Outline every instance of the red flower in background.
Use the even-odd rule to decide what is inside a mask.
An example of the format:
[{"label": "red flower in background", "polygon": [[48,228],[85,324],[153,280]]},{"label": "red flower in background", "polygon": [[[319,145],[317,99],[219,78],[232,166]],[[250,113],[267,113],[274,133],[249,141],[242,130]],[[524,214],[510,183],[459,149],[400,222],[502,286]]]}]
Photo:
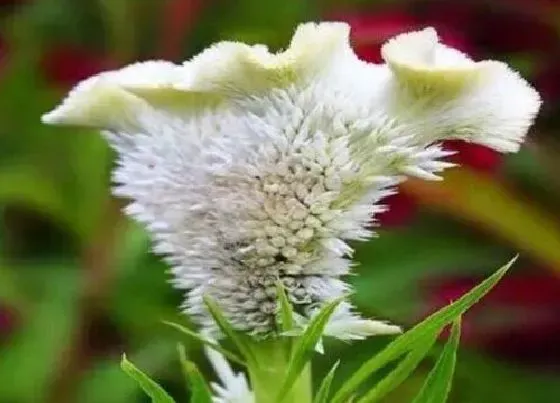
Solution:
[{"label": "red flower in background", "polygon": [[66,87],[70,87],[74,85],[78,82],[102,71],[106,70],[114,66],[108,57],[88,51],[83,48],[72,46],[58,46],[46,51],[41,60],[41,67],[46,79],[56,85]]},{"label": "red flower in background", "polygon": [[410,223],[416,214],[418,209],[417,203],[411,195],[399,191],[398,193],[387,197],[382,200],[382,204],[387,205],[388,209],[384,212],[377,215],[376,218],[381,227],[393,227],[402,226]]},{"label": "red flower in background", "polygon": [[535,79],[535,84],[543,97],[545,106],[552,102],[560,100],[560,55],[556,55],[549,61],[547,61],[538,67]]},{"label": "red flower in background", "polygon": [[467,166],[477,171],[484,173],[495,173],[502,161],[501,154],[492,149],[481,145],[458,140],[444,142],[444,148],[451,151],[455,151],[457,153],[448,158],[450,161],[463,166]]},{"label": "red flower in background", "polygon": [[340,14],[331,16],[333,19],[347,22],[351,27],[351,39],[356,54],[362,59],[371,62],[379,63],[382,62],[380,51],[381,46],[386,40],[395,35],[412,30],[416,29],[417,25],[416,19],[411,15],[401,11],[384,11],[386,12],[372,13]]},{"label": "red flower in background", "polygon": [[[486,297],[464,315],[463,337],[464,343],[481,347],[498,356],[528,363],[543,364],[558,364],[560,360],[560,346],[557,342],[557,336],[560,331],[560,278],[552,274],[536,271],[530,274],[506,276]],[[438,280],[428,288],[428,300],[430,307],[434,310],[460,297],[479,283],[479,279],[471,278]]]},{"label": "red flower in background", "polygon": [[460,32],[469,38],[471,42],[480,48],[493,52],[499,52],[548,51],[555,48],[558,40],[554,27],[550,22],[549,14],[552,4],[559,5],[558,0],[498,0],[486,3],[480,2],[458,2],[446,0],[430,1],[420,4],[418,10],[419,17],[424,23],[435,26],[452,27],[456,32]]},{"label": "red flower in background", "polygon": [[0,37],[0,69],[1,69],[7,57],[8,48],[3,38]]},{"label": "red flower in background", "polygon": [[199,17],[204,7],[208,2],[201,0],[170,0],[165,3],[163,14],[164,19],[163,23],[161,37],[161,53],[163,58],[170,59],[175,59],[181,56],[182,46],[186,37],[194,27],[196,21]]},{"label": "red flower in background", "polygon": [[4,338],[8,336],[14,330],[16,326],[18,321],[15,312],[9,307],[0,305],[0,342]]},{"label": "red flower in background", "polygon": [[19,5],[22,3],[24,3],[25,0],[0,0],[0,7],[10,7],[14,6]]},{"label": "red flower in background", "polygon": [[545,16],[541,14],[540,16],[534,12],[519,12],[504,10],[496,8],[490,8],[485,12],[480,14],[476,27],[480,40],[480,44],[490,51],[507,52],[548,52],[557,48],[558,36],[554,27],[545,20]]},{"label": "red flower in background", "polygon": [[471,10],[460,6],[449,7],[453,12],[445,13],[430,17],[421,17],[398,9],[367,12],[363,10],[345,13],[341,12],[331,14],[328,18],[347,22],[351,27],[351,39],[355,51],[361,59],[371,62],[382,63],[380,49],[383,43],[390,38],[401,33],[421,29],[427,26],[435,26],[443,42],[457,49],[470,53],[473,48],[461,29],[457,29],[456,20],[464,23],[467,15],[466,10]]}]

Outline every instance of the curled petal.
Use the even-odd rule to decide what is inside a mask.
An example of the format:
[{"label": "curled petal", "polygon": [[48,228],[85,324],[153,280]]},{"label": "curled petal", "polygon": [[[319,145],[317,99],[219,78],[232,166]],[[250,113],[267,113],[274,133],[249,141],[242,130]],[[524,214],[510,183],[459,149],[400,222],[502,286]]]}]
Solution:
[{"label": "curled petal", "polygon": [[426,143],[449,139],[459,139],[484,145],[501,152],[513,152],[517,151],[538,111],[541,103],[539,94],[516,72],[503,63],[491,60],[475,62],[462,53],[439,43],[436,31],[432,27],[421,31],[398,35],[383,46],[382,54],[395,77],[396,89],[391,104],[392,112],[404,120],[412,123],[422,132]]},{"label": "curled petal", "polygon": [[43,116],[42,121],[47,124],[82,126],[126,131],[135,129],[136,124],[136,116],[147,108],[147,104],[137,97],[121,88],[113,84],[105,82],[98,77],[94,77],[80,83],[57,108]]},{"label": "curled petal", "polygon": [[236,42],[222,42],[215,44],[181,66],[163,61],[152,61],[133,64],[119,70],[102,73],[82,82],[75,88],[58,108],[43,116],[43,122],[51,124],[74,125],[100,128],[118,131],[135,131],[144,127],[142,120],[155,111],[181,115],[182,119],[194,113],[218,106],[234,96],[253,97],[264,91],[314,79],[323,71],[327,70],[344,55],[355,58],[349,46],[349,26],[342,23],[325,23],[321,24],[307,23],[298,27],[287,50],[279,53],[270,53],[264,45],[248,45]]},{"label": "curled petal", "polygon": [[261,92],[314,78],[314,75],[328,69],[342,54],[353,55],[349,43],[349,25],[342,23],[306,23],[298,27],[287,50],[277,53],[270,53],[265,45],[248,45],[236,42],[222,42],[215,44],[184,64],[192,71],[192,80],[183,83],[184,87],[192,91],[208,91],[238,95],[255,95]]},{"label": "curled petal", "polygon": [[191,111],[218,104],[220,100],[215,94],[198,94],[179,88],[189,77],[188,69],[163,61],[151,61],[129,65],[119,70],[101,73],[86,80],[77,85],[57,108],[43,116],[42,121],[49,124],[71,125],[100,128],[116,131],[133,132],[144,128],[144,121],[158,111],[177,112],[187,113]]},{"label": "curled petal", "polygon": [[384,44],[381,51],[384,59],[400,83],[405,86],[407,90],[419,97],[424,95],[433,96],[437,93],[453,94],[465,87],[471,80],[475,79],[482,66],[475,62],[459,51],[439,43],[436,31],[432,28],[427,28],[421,31],[400,34]]}]

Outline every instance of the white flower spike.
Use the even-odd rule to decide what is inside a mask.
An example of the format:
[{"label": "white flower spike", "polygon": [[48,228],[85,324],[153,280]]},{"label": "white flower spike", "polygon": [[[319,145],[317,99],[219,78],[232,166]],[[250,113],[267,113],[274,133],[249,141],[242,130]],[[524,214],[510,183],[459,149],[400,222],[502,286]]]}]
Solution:
[{"label": "white flower spike", "polygon": [[215,394],[211,401],[214,403],[255,403],[255,398],[253,393],[250,389],[246,376],[242,373],[235,373],[230,366],[226,359],[218,352],[210,348],[205,347],[206,354],[219,379],[220,383],[212,383],[211,386]]},{"label": "white flower spike", "polygon": [[[516,152],[539,108],[540,97],[526,82],[504,64],[493,61],[474,62],[464,54],[440,44],[433,28],[397,36],[382,47],[386,66],[360,61],[349,46],[349,27],[342,23],[310,23],[299,26],[287,50],[271,54],[265,46],[226,42],[216,44],[180,66],[160,61],[141,63],[95,76],[78,85],[61,105],[43,118],[46,123],[80,125],[100,128],[120,155],[114,175],[115,193],[132,200],[125,212],[148,227],[154,240],[156,252],[165,255],[172,268],[175,285],[187,292],[183,309],[207,330],[216,329],[203,304],[204,294],[213,298],[236,329],[260,337],[277,333],[276,315],[278,308],[275,285],[280,279],[297,315],[308,321],[322,304],[347,293],[348,287],[341,279],[349,272],[352,249],[347,242],[372,236],[372,216],[385,209],[379,204],[407,175],[436,181],[439,172],[453,164],[441,160],[449,154],[439,144],[446,139],[461,139],[486,145],[503,152]],[[359,339],[369,335],[399,332],[399,327],[360,318],[344,303],[326,328],[327,334],[343,339]]]}]

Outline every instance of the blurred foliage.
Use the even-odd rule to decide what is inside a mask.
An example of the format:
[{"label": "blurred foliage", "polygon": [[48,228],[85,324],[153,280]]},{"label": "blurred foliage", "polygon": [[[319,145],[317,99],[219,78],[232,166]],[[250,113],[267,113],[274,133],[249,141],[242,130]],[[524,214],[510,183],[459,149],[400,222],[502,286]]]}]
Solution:
[{"label": "blurred foliage", "polygon": [[[538,86],[545,99],[543,110],[525,148],[519,154],[502,158],[485,149],[450,143],[463,167],[451,170],[442,184],[409,182],[402,187],[402,195],[387,201],[392,209],[381,218],[380,238],[356,246],[355,301],[364,312],[408,325],[461,294],[455,291],[460,281],[477,280],[518,252],[522,255],[512,272],[478,309],[463,318],[464,346],[460,351],[451,401],[461,403],[553,403],[560,397],[560,349],[556,340],[560,325],[560,137],[560,79],[557,73],[560,66],[560,4],[552,0],[463,0],[307,1],[297,0],[0,0],[0,250],[0,403],[82,402],[87,403],[125,403],[145,401],[139,389],[119,368],[119,357],[125,350],[133,362],[163,384],[172,395],[187,398],[175,345],[178,335],[160,322],[165,319],[189,324],[179,313],[181,296],[169,286],[164,263],[150,253],[146,233],[119,213],[123,202],[112,199],[109,192],[113,155],[99,134],[86,130],[50,128],[42,125],[38,117],[53,106],[74,83],[98,71],[149,58],[186,59],[215,40],[228,39],[267,43],[272,49],[282,49],[298,21],[341,18],[353,24],[353,42],[361,57],[377,61],[379,44],[392,34],[434,24],[446,41],[481,58],[493,57],[509,61]],[[326,345],[327,354],[315,362],[317,384],[339,358],[344,357],[333,382],[334,391],[347,374],[386,344],[388,339],[380,338],[349,345],[331,342]],[[410,379],[386,399],[392,402],[410,402],[426,373]],[[203,372],[210,373],[198,347],[185,340],[188,353]]]}]

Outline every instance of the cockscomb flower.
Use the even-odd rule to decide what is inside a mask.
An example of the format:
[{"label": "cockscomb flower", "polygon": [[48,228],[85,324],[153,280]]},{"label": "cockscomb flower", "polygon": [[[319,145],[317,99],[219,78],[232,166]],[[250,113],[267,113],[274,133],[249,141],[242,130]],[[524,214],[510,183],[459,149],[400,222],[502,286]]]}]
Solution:
[{"label": "cockscomb flower", "polygon": [[[381,49],[386,64],[372,64],[359,60],[349,45],[349,27],[343,23],[307,23],[298,27],[287,50],[273,54],[264,46],[220,41],[182,65],[159,61],[140,63],[92,77],[78,85],[58,108],[42,117],[45,123],[88,126],[102,129],[120,157],[114,174],[115,194],[132,200],[125,212],[149,228],[157,252],[167,257],[177,287],[186,291],[184,310],[207,331],[216,328],[203,303],[203,296],[211,297],[236,329],[261,338],[277,333],[277,281],[282,283],[300,323],[310,320],[324,303],[348,293],[349,287],[342,279],[350,272],[352,249],[348,242],[372,237],[372,216],[383,211],[382,199],[395,191],[395,185],[410,176],[437,181],[439,172],[453,164],[441,160],[449,154],[441,148],[440,141],[459,139],[488,146],[502,152],[516,152],[541,104],[538,94],[505,64],[493,61],[475,62],[462,53],[439,43],[434,29],[398,35]],[[340,339],[358,339],[373,334],[399,332],[398,326],[360,318],[346,302],[340,305],[324,332]]]}]

